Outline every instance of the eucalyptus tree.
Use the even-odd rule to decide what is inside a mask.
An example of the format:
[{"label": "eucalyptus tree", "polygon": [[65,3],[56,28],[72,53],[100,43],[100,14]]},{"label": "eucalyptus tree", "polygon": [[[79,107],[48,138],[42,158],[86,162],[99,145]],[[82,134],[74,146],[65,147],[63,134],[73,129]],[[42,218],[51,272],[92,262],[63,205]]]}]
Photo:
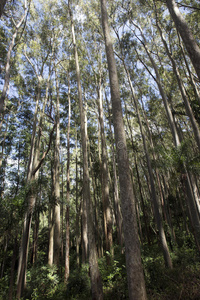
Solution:
[{"label": "eucalyptus tree", "polygon": [[70,0],[68,6],[71,22],[71,27],[73,44],[74,48],[74,55],[76,67],[76,72],[78,92],[79,103],[81,124],[81,139],[83,158],[83,198],[87,205],[87,224],[89,251],[89,263],[91,283],[92,299],[103,299],[103,292],[101,278],[98,266],[97,257],[97,251],[95,243],[94,229],[93,224],[93,214],[91,208],[91,201],[90,188],[89,177],[88,160],[87,137],[87,129],[85,123],[85,113],[83,105],[80,71],[78,54],[75,36],[75,33],[73,19]]},{"label": "eucalyptus tree", "polygon": [[[142,45],[151,63],[156,76],[150,71],[148,66],[140,56],[136,47],[134,47],[140,62],[144,65],[148,72],[155,81],[158,87],[160,94],[162,98],[166,113],[169,124],[173,138],[174,144],[176,148],[179,148],[183,139],[180,128],[177,123],[173,114],[163,85],[163,81],[159,71],[159,69],[154,57],[149,48],[148,43],[143,30],[140,25],[139,25],[129,17],[130,23],[137,29],[132,31],[136,37]],[[194,182],[192,174],[187,170],[186,165],[183,166],[183,171],[186,175],[186,183],[185,181],[187,195],[186,200],[190,209],[190,214],[192,214],[192,217],[190,217],[192,227],[194,228],[194,234],[196,241],[198,249],[199,249],[199,211],[198,213],[199,208],[197,195],[195,191],[196,189],[196,183]],[[138,29],[139,33],[136,33]]]},{"label": "eucalyptus tree", "polygon": [[108,65],[111,95],[113,118],[115,138],[115,142],[117,147],[120,188],[120,192],[122,211],[125,246],[126,263],[128,279],[129,297],[131,299],[147,299],[143,272],[142,268],[141,257],[138,234],[136,215],[135,206],[135,202],[131,180],[129,170],[129,164],[123,120],[118,79],[117,70],[111,38],[108,20],[108,16],[106,4],[107,4],[105,0],[101,0],[102,25],[104,34],[106,52]]},{"label": "eucalyptus tree", "polygon": [[[48,142],[46,142],[45,150],[41,156],[42,131],[45,123],[49,123],[49,118],[52,122],[53,117],[51,115],[47,117],[45,113],[47,102],[49,98],[49,92],[50,78],[52,74],[52,56],[54,53],[54,46],[50,48],[51,42],[51,37],[43,40],[43,32],[41,31],[33,33],[35,38],[41,41],[40,45],[33,40],[28,35],[28,34],[33,31],[27,32],[27,43],[29,47],[27,51],[24,47],[24,55],[32,69],[37,80],[36,93],[35,97],[36,99],[34,116],[33,117],[33,125],[30,150],[28,166],[27,167],[27,181],[28,191],[26,195],[26,200],[27,206],[24,219],[24,225],[23,229],[19,263],[18,267],[17,290],[17,298],[19,299],[22,295],[25,283],[27,262],[29,241],[33,211],[35,207],[37,196],[37,189],[38,173],[50,149],[53,136],[54,127],[59,126],[58,117],[55,122],[53,119],[54,126],[48,125],[51,129]],[[46,87],[43,100],[42,98],[43,90],[46,85]],[[45,20],[41,25],[45,30],[45,21],[48,22]],[[59,236],[56,232],[57,238],[59,238]],[[46,67],[46,75],[44,71]]]}]

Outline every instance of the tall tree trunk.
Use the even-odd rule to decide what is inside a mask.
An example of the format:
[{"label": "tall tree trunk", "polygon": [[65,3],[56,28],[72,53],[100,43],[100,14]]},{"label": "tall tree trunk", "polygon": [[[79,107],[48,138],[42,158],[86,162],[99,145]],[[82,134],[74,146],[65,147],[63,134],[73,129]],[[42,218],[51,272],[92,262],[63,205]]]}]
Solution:
[{"label": "tall tree trunk", "polygon": [[124,237],[122,227],[122,222],[123,224],[121,209],[119,195],[118,186],[118,182],[116,166],[115,151],[113,142],[114,140],[113,136],[111,123],[110,108],[108,100],[105,93],[105,97],[106,99],[108,112],[109,118],[109,127],[111,138],[111,143],[112,157],[113,177],[113,190],[114,206],[114,210],[115,218],[117,226],[117,233],[119,245],[121,246],[121,251],[123,252]]},{"label": "tall tree trunk", "polygon": [[68,279],[69,275],[69,246],[70,242],[69,227],[69,210],[70,190],[70,130],[71,110],[71,101],[70,86],[70,82],[68,70],[67,70],[68,90],[68,119],[67,138],[67,194],[66,216],[66,245],[65,264],[65,277],[64,275],[65,283],[66,283]]},{"label": "tall tree trunk", "polygon": [[159,237],[162,249],[165,262],[166,266],[170,268],[172,268],[172,260],[171,260],[166,238],[163,225],[162,216],[160,212],[160,203],[158,199],[155,186],[151,160],[148,149],[146,139],[144,132],[141,118],[139,108],[138,102],[136,98],[135,92],[132,84],[129,72],[125,64],[124,60],[123,59],[124,66],[127,76],[130,87],[135,108],[142,137],[145,155],[146,157],[148,170],[149,174],[151,189],[151,194],[153,202],[154,211],[155,219],[157,226],[159,234]]},{"label": "tall tree trunk", "polygon": [[57,72],[56,67],[55,68],[56,88],[56,129],[55,150],[54,162],[55,182],[55,190],[54,194],[55,198],[54,215],[54,265],[55,263],[59,269],[60,259],[61,240],[60,235],[60,115],[59,108],[60,110],[59,97],[59,88]]},{"label": "tall tree trunk", "polygon": [[116,147],[117,147],[120,188],[121,204],[122,208],[123,224],[125,244],[126,263],[127,271],[129,294],[129,299],[135,299],[146,300],[147,298],[145,286],[144,277],[141,260],[140,246],[139,241],[135,206],[135,202],[130,175],[125,133],[124,129],[121,104],[117,71],[113,48],[108,23],[108,18],[106,4],[106,0],[101,0],[102,25],[104,34],[105,43],[108,66],[110,84],[112,107],[114,127]]},{"label": "tall tree trunk", "polygon": [[[106,251],[108,251],[113,256],[113,248],[112,227],[112,220],[111,207],[109,196],[109,188],[108,167],[107,157],[106,146],[106,142],[104,126],[103,115],[102,91],[101,80],[101,74],[100,76],[100,80],[98,90],[98,100],[99,118],[101,137],[101,145],[102,161],[101,165],[102,169],[102,190],[103,206],[105,218],[105,227]],[[109,261],[108,259],[108,263],[110,263]]]},{"label": "tall tree trunk", "polygon": [[87,140],[87,136],[85,120],[85,114],[83,105],[81,84],[79,64],[77,47],[76,44],[74,28],[73,19],[69,0],[69,10],[70,14],[72,35],[74,48],[75,61],[76,67],[76,71],[78,90],[79,104],[81,124],[81,137],[83,160],[83,197],[87,204],[87,217],[88,229],[87,227],[88,232],[89,254],[89,263],[91,283],[92,297],[93,300],[99,300],[103,299],[103,291],[100,273],[99,271],[97,259],[97,251],[96,247],[95,242],[94,230],[92,217],[93,217],[92,205],[90,197],[89,173],[88,166]]},{"label": "tall tree trunk", "polygon": [[[36,133],[37,119],[39,103],[40,95],[41,91],[40,86],[40,79],[38,82],[36,102],[34,117],[33,124],[33,128],[31,140],[31,146],[28,165],[27,178],[27,182],[30,186],[26,199],[28,207],[26,213],[25,213],[21,245],[19,259],[18,269],[17,286],[17,299],[20,299],[21,295],[22,295],[25,283],[26,263],[27,263],[28,251],[29,239],[32,219],[33,209],[35,207],[36,195],[36,191],[34,186],[34,182],[38,177],[38,171],[33,176],[32,172],[36,166],[35,164],[37,161],[37,156],[38,152],[36,148]],[[38,147],[38,142],[37,145]]]},{"label": "tall tree trunk", "polygon": [[81,200],[79,205],[78,203],[79,196],[78,187],[78,159],[77,142],[77,130],[76,133],[76,259],[78,267],[80,266],[80,256],[79,252],[80,244],[80,228],[79,223],[80,225],[80,221],[81,205]]},{"label": "tall tree trunk", "polygon": [[178,32],[179,32],[187,51],[195,70],[200,82],[200,49],[197,43],[194,38],[192,33],[185,20],[181,14],[175,1],[173,0],[166,0],[166,3],[169,10],[171,16],[174,22]]},{"label": "tall tree trunk", "polygon": [[[29,240],[30,234],[33,211],[35,206],[37,193],[37,185],[39,170],[44,160],[50,149],[52,139],[52,135],[55,127],[54,125],[53,129],[50,134],[48,148],[44,153],[41,160],[39,162],[39,158],[41,141],[42,119],[43,119],[44,111],[46,105],[47,97],[46,97],[44,102],[43,109],[40,119],[38,133],[38,135],[36,139],[37,120],[38,118],[39,102],[41,94],[41,76],[37,74],[38,80],[37,95],[36,99],[36,103],[33,122],[33,128],[31,140],[31,146],[28,165],[27,176],[27,184],[29,187],[26,197],[27,205],[27,209],[25,213],[21,244],[19,262],[18,266],[17,289],[17,299],[21,299],[20,298],[23,292],[25,286],[26,276],[26,270],[28,255]],[[47,91],[48,87],[49,81],[47,85]]]}]

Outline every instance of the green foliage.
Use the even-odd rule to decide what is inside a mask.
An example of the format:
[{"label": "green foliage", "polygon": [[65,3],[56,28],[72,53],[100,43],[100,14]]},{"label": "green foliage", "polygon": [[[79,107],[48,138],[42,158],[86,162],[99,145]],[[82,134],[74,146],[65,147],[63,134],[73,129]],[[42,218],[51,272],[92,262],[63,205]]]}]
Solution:
[{"label": "green foliage", "polygon": [[46,265],[48,266],[37,267],[33,267],[30,271],[27,272],[27,289],[26,298],[33,299],[33,300],[40,299],[40,300],[45,299],[52,299],[57,289],[58,284],[59,280],[57,273],[57,268],[54,266],[50,266]]},{"label": "green foliage", "polygon": [[5,276],[1,279],[0,280],[0,299],[6,299],[6,298],[8,294],[8,288],[9,290],[8,281],[9,283],[8,278],[8,276],[7,275]]},{"label": "green foliage", "polygon": [[183,246],[180,248],[176,248],[172,254],[173,266],[174,266],[172,270],[168,269],[164,266],[164,260],[162,256],[158,251],[157,245],[153,246],[150,252],[143,257],[143,264],[145,272],[145,278],[148,296],[148,300],[174,300],[178,299],[187,300],[198,300],[200,295],[199,290],[200,279],[199,272],[199,261],[198,254],[195,249],[194,242],[191,238],[186,236]]},{"label": "green foliage", "polygon": [[[104,299],[108,299],[108,300],[114,297],[116,299],[127,299],[128,296],[127,281],[125,262],[125,257],[119,253],[118,252],[116,256],[115,254],[115,259],[110,258],[111,263],[109,265],[107,262],[107,256],[111,256],[110,255],[107,251],[106,256],[102,257],[104,258],[99,259],[99,267],[103,283],[104,297]],[[120,249],[116,249],[117,252]]]},{"label": "green foliage", "polygon": [[86,300],[90,299],[91,295],[90,288],[89,267],[88,265],[87,265],[83,265],[81,269],[77,268],[71,271],[68,282],[67,287],[67,298],[65,299],[70,299],[70,300],[74,299],[79,300]]}]

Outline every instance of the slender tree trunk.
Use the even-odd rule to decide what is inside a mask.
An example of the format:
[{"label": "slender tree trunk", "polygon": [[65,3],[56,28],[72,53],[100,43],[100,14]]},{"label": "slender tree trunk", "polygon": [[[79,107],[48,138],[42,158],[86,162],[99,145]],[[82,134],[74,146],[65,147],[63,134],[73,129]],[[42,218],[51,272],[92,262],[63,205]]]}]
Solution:
[{"label": "slender tree trunk", "polygon": [[80,202],[80,206],[78,203],[79,196],[78,189],[78,159],[77,142],[77,131],[76,133],[76,259],[78,267],[80,266],[80,256],[79,252],[80,244],[80,227],[79,225],[80,223],[79,218],[80,220],[81,206],[81,200]]},{"label": "slender tree trunk", "polygon": [[54,265],[55,263],[59,269],[60,261],[60,251],[61,247],[60,228],[60,115],[59,111],[60,107],[59,102],[59,89],[57,73],[56,69],[55,67],[56,87],[56,130],[55,151],[54,164],[55,172],[55,190],[54,194],[55,198],[54,215]]},{"label": "slender tree trunk", "polygon": [[145,228],[145,232],[148,243],[149,246],[151,243],[150,238],[150,234],[148,226],[148,216],[146,212],[146,209],[144,199],[142,192],[142,186],[139,173],[137,160],[136,155],[135,155],[134,159],[136,171],[138,183],[139,187],[140,195],[141,202],[144,219]]},{"label": "slender tree trunk", "polygon": [[101,278],[98,266],[97,257],[97,251],[95,243],[94,231],[93,222],[92,217],[93,219],[92,205],[90,197],[89,173],[88,166],[87,140],[86,124],[84,124],[85,120],[85,114],[83,106],[82,93],[80,75],[78,55],[75,37],[74,27],[72,14],[70,6],[70,2],[68,2],[71,21],[72,36],[73,40],[75,60],[76,67],[76,71],[78,90],[79,104],[81,124],[81,138],[83,158],[83,197],[87,204],[87,217],[88,229],[87,227],[88,232],[89,254],[89,265],[91,282],[92,298],[94,300],[99,300],[103,299],[103,292]]},{"label": "slender tree trunk", "polygon": [[[38,79],[38,83],[36,101],[35,111],[33,121],[33,128],[31,140],[31,146],[28,165],[27,178],[27,184],[29,187],[26,197],[27,205],[27,209],[25,213],[24,222],[20,252],[19,262],[18,266],[17,289],[17,299],[20,299],[24,289],[26,280],[26,271],[28,255],[29,241],[33,211],[35,206],[37,193],[37,186],[39,170],[46,156],[50,149],[54,127],[50,135],[49,141],[48,148],[44,153],[39,163],[39,159],[41,139],[42,122],[44,111],[44,107],[46,104],[43,107],[43,111],[40,119],[37,140],[36,138],[36,134],[38,114],[39,102],[41,94],[41,76],[37,75]],[[47,101],[47,96],[45,101]]]},{"label": "slender tree trunk", "polygon": [[54,252],[53,248],[54,242],[54,217],[53,208],[51,204],[50,203],[49,214],[49,239],[48,256],[48,263],[51,267],[53,264],[53,256]]},{"label": "slender tree trunk", "polygon": [[113,188],[114,208],[114,212],[117,225],[117,233],[119,245],[121,246],[121,251],[123,252],[124,237],[122,227],[123,220],[122,222],[122,216],[120,202],[118,188],[118,182],[116,166],[115,151],[113,142],[114,140],[112,130],[111,122],[110,109],[107,97],[105,96],[107,104],[108,113],[109,117],[109,127],[111,138],[111,143],[112,157],[113,177]]},{"label": "slender tree trunk", "polygon": [[[106,229],[105,231],[106,247],[106,251],[109,251],[112,256],[113,256],[113,248],[112,227],[112,218],[110,205],[109,192],[109,187],[108,168],[107,157],[106,146],[106,142],[104,126],[103,115],[102,91],[101,83],[101,75],[100,78],[98,93],[98,97],[99,119],[101,135],[101,143],[102,163],[101,165],[102,169],[102,190],[103,206],[105,218],[105,225]],[[108,263],[110,263],[109,261],[108,259]]]},{"label": "slender tree trunk", "polygon": [[127,271],[129,294],[129,299],[135,299],[146,300],[147,298],[145,286],[144,277],[141,260],[140,246],[139,241],[135,207],[135,203],[129,169],[129,164],[126,144],[126,140],[123,121],[118,79],[117,71],[113,48],[108,23],[108,18],[106,4],[106,0],[101,0],[102,25],[104,34],[105,43],[108,66],[111,94],[112,107],[114,127],[115,136],[115,140],[117,148],[120,188],[121,204],[122,208],[123,224],[125,244],[126,263]]},{"label": "slender tree trunk", "polygon": [[197,43],[194,38],[192,33],[186,22],[181,14],[175,1],[173,0],[166,0],[166,3],[169,10],[171,16],[180,35],[187,50],[189,56],[199,79],[200,81],[200,49]]},{"label": "slender tree trunk", "polygon": [[70,190],[70,130],[71,110],[71,104],[70,85],[70,81],[68,72],[67,70],[68,88],[68,119],[67,138],[67,197],[66,216],[66,246],[65,265],[65,274],[64,279],[65,277],[65,283],[67,282],[69,275],[69,248],[70,244],[69,225],[69,210]]},{"label": "slender tree trunk", "polygon": [[151,159],[149,153],[145,136],[143,128],[142,122],[138,105],[138,101],[137,101],[132,83],[130,77],[128,70],[126,67],[125,62],[124,65],[128,79],[132,94],[132,99],[133,99],[140,128],[140,130],[142,137],[145,155],[146,156],[147,164],[149,175],[151,188],[151,192],[153,203],[155,218],[159,234],[159,237],[162,249],[165,262],[166,266],[170,268],[172,268],[172,260],[171,260],[166,238],[163,225],[162,216],[160,212],[160,204],[157,195],[154,180]]},{"label": "slender tree trunk", "polygon": [[17,299],[20,299],[21,295],[22,295],[25,283],[26,263],[27,263],[28,251],[29,240],[32,218],[33,208],[35,207],[36,195],[36,191],[34,186],[34,181],[37,180],[38,173],[33,175],[32,172],[36,166],[34,163],[37,161],[37,150],[35,146],[36,137],[36,133],[37,119],[39,102],[41,90],[40,89],[40,79],[38,85],[38,89],[37,93],[36,104],[33,123],[33,128],[31,142],[31,146],[29,158],[27,177],[27,183],[31,186],[27,195],[27,202],[28,206],[27,210],[25,214],[24,221],[21,246],[20,251],[18,268],[17,287]]}]

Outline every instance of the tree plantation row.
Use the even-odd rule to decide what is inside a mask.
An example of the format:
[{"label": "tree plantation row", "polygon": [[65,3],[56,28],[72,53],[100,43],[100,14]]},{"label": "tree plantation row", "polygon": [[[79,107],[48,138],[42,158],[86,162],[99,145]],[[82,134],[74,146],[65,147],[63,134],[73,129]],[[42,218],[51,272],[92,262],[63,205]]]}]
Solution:
[{"label": "tree plantation row", "polygon": [[3,0],[0,4],[0,204],[0,299],[91,299],[96,300],[109,299],[152,300],[199,299],[200,209],[200,189],[199,185],[200,165],[200,26],[200,3],[194,0],[149,0],[145,1],[75,0]]}]

